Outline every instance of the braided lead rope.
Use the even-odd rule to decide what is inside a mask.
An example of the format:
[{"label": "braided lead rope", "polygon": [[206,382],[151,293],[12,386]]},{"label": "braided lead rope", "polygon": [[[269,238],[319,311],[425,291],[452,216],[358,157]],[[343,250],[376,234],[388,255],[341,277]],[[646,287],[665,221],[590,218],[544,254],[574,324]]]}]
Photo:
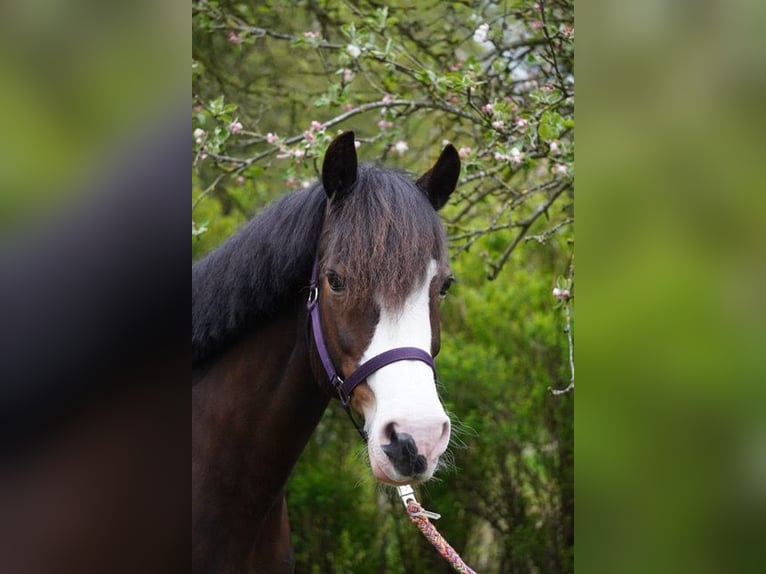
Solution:
[{"label": "braided lead rope", "polygon": [[425,510],[416,499],[412,487],[408,485],[396,487],[408,513],[410,519],[436,549],[450,564],[456,572],[467,574],[477,574],[462,559],[459,555],[443,537],[429,520],[429,517],[436,519],[440,518],[440,515]]}]

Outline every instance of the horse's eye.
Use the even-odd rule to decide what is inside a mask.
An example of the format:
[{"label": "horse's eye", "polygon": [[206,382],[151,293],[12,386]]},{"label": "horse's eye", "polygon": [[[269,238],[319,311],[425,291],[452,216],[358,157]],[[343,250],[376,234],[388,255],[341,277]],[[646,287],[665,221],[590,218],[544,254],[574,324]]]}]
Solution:
[{"label": "horse's eye", "polygon": [[345,291],[346,287],[345,280],[339,275],[334,271],[330,270],[327,274],[328,283],[332,291],[336,293],[340,293]]},{"label": "horse's eye", "polygon": [[455,276],[450,276],[445,278],[440,288],[439,293],[440,297],[443,298],[445,297],[449,289],[455,280]]}]

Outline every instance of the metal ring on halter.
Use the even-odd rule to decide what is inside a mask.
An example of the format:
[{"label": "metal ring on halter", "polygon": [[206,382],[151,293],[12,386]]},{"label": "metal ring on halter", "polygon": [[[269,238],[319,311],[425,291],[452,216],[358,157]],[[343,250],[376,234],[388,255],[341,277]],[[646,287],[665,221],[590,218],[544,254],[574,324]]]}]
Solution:
[{"label": "metal ring on halter", "polygon": [[312,307],[317,303],[319,296],[319,290],[317,285],[311,285],[307,301],[308,308]]}]

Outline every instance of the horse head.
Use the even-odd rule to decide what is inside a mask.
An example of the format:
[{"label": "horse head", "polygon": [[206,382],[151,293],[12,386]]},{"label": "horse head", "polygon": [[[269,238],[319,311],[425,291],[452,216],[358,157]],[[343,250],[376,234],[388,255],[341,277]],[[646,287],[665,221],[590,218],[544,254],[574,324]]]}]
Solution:
[{"label": "horse head", "polygon": [[327,355],[340,378],[350,378],[360,366],[388,351],[405,348],[419,350],[425,359],[395,359],[367,375],[350,394],[349,405],[363,417],[368,442],[368,455],[374,477],[384,483],[399,484],[428,480],[434,473],[450,439],[450,421],[438,396],[434,369],[429,362],[440,350],[440,304],[453,280],[448,261],[445,235],[437,211],[444,205],[455,188],[460,172],[460,158],[451,144],[444,149],[434,166],[416,181],[403,172],[358,163],[353,132],[346,132],[334,140],[327,149],[322,168],[322,185],[327,197],[325,217],[316,255],[316,301]]}]

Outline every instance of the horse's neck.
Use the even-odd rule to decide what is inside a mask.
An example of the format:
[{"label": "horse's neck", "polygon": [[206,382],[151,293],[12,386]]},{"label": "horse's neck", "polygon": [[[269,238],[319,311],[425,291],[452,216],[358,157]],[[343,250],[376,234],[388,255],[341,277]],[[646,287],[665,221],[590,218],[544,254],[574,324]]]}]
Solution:
[{"label": "horse's neck", "polygon": [[224,531],[228,537],[239,531],[253,537],[275,501],[281,499],[286,481],[300,454],[320,419],[329,400],[315,382],[308,359],[305,314],[294,309],[249,334],[216,361],[193,387],[192,402],[193,424],[193,518],[196,527],[216,530],[216,538]]}]

